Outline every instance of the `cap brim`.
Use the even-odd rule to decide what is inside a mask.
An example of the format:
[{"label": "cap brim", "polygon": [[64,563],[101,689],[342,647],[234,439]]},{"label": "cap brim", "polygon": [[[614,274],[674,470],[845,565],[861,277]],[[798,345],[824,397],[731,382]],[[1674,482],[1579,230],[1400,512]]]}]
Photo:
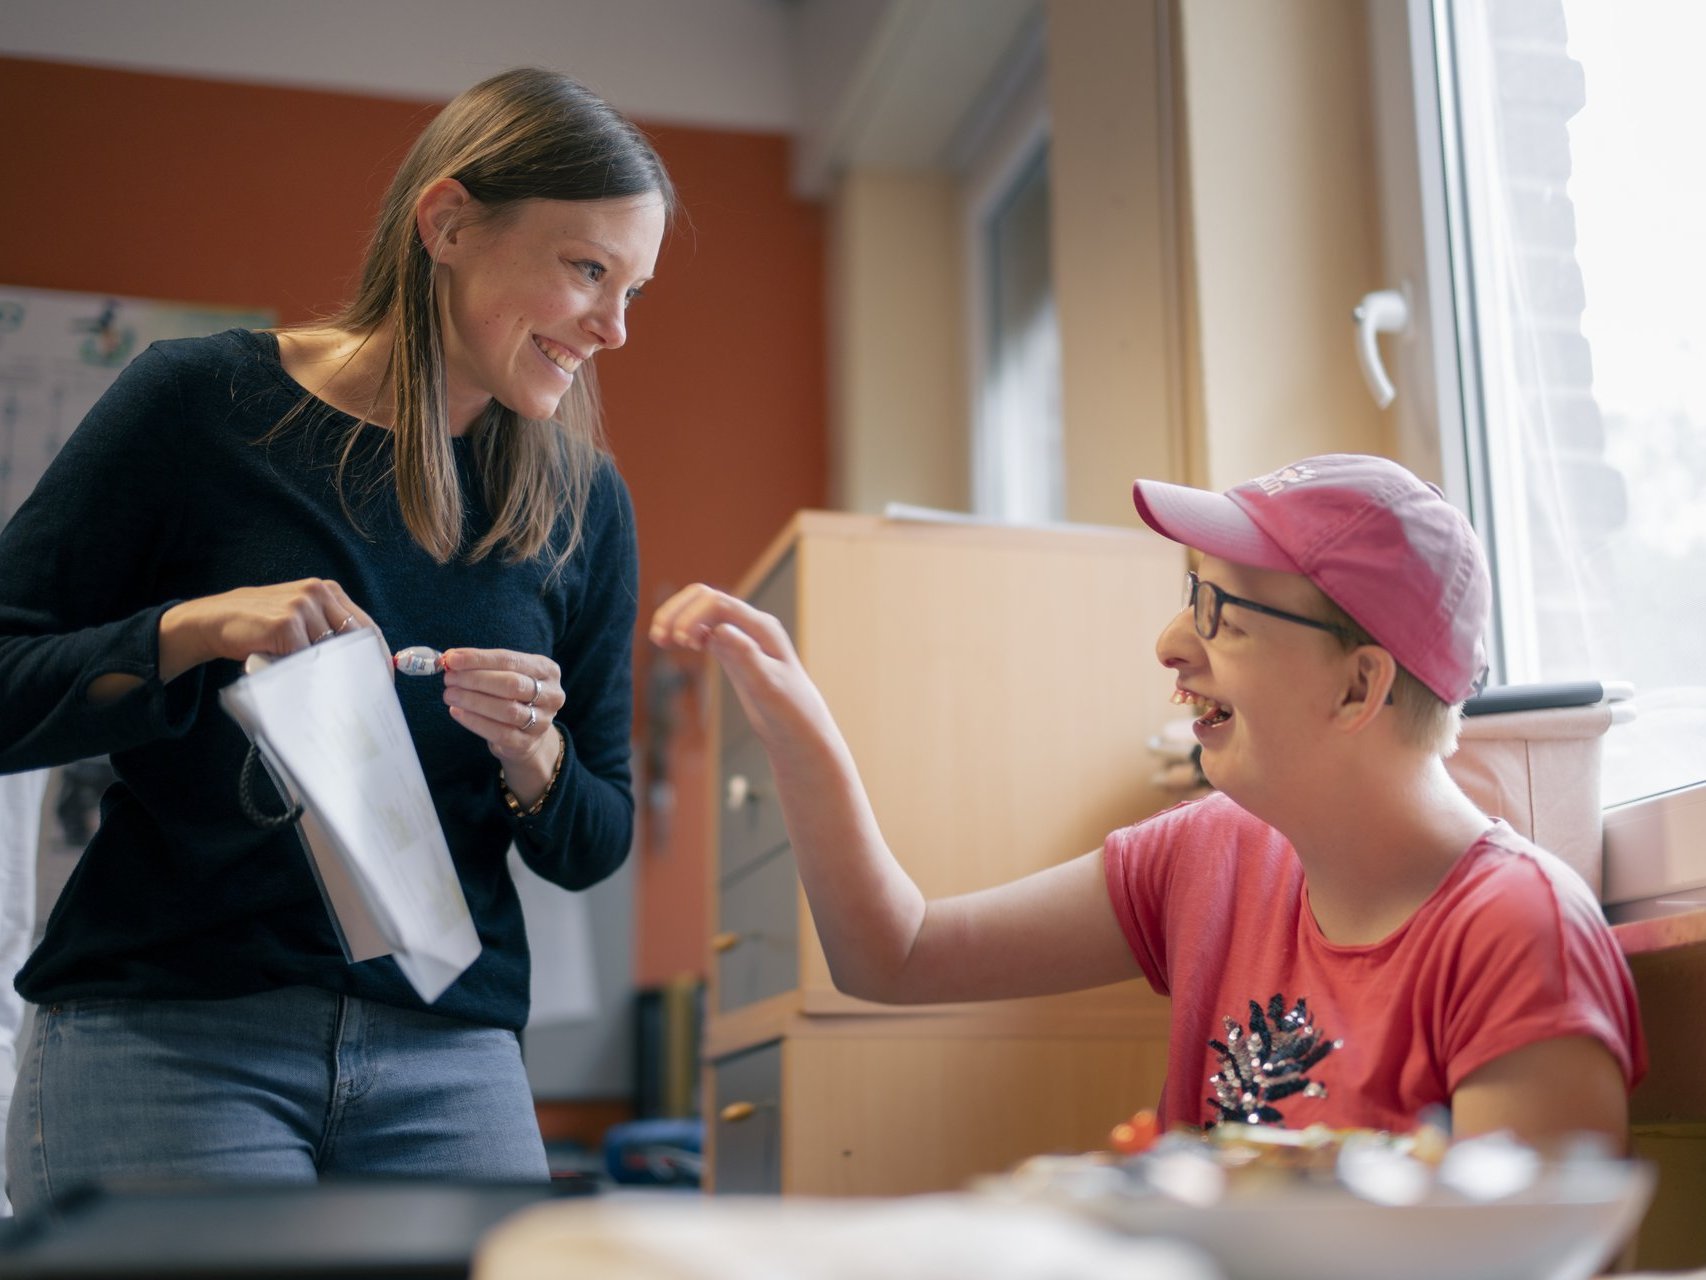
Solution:
[{"label": "cap brim", "polygon": [[1133,503],[1148,527],[1165,537],[1219,559],[1263,569],[1299,573],[1301,568],[1230,498],[1221,493],[1155,481],[1138,480],[1133,483]]}]

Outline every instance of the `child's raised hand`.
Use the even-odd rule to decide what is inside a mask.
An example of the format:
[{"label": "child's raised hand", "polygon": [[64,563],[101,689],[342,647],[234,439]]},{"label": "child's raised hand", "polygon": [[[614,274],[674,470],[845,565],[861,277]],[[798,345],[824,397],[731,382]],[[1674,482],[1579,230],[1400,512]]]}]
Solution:
[{"label": "child's raised hand", "polygon": [[655,611],[648,638],[660,648],[708,653],[716,659],[727,675],[757,733],[768,742],[784,737],[799,727],[801,718],[825,713],[821,698],[801,665],[787,632],[777,619],[732,596],[703,584],[693,584],[675,593]]}]

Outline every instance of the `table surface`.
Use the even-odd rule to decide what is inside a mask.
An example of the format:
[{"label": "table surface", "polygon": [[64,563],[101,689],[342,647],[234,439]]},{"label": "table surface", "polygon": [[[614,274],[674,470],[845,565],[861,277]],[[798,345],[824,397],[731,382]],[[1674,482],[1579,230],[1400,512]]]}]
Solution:
[{"label": "table surface", "polygon": [[1682,948],[1706,942],[1706,910],[1693,910],[1670,915],[1612,925],[1612,932],[1626,956],[1634,956]]},{"label": "table surface", "polygon": [[0,1254],[0,1274],[12,1280],[141,1280],[145,1277],[209,1278],[386,1277],[390,1280],[453,1280],[466,1275],[478,1239],[498,1222],[521,1209],[558,1196],[584,1194],[591,1183],[493,1183],[353,1180],[305,1184],[94,1193],[71,1204],[59,1220],[12,1232]]}]

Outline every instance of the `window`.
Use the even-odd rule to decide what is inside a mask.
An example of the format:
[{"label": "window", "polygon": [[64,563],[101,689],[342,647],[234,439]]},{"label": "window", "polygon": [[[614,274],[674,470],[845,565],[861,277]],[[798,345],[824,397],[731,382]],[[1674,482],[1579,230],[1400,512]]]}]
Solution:
[{"label": "window", "polygon": [[[1706,7],[1690,0],[1410,0],[1406,85],[1415,88],[1412,145],[1420,138],[1421,261],[1390,251],[1418,305],[1410,368],[1437,406],[1438,469],[1488,541],[1495,573],[1495,679],[1510,683],[1588,679],[1628,681],[1636,690],[1634,719],[1613,726],[1605,739],[1602,800],[1612,806],[1706,782],[1706,378],[1706,172],[1692,157],[1706,125],[1706,91],[1690,62],[1706,39]],[[1377,80],[1393,69],[1381,59],[1381,5],[1375,3]]]},{"label": "window", "polygon": [[1060,346],[1052,283],[1048,127],[1045,99],[1041,26],[1031,31],[990,99],[979,109],[975,139],[964,162],[963,199],[967,264],[972,426],[972,488],[974,513],[994,519],[1043,524],[1065,518],[1060,388]]},{"label": "window", "polygon": [[983,354],[983,374],[975,402],[974,500],[978,513],[1016,521],[1045,522],[1064,518],[1060,397],[1060,348],[1050,269],[1047,143],[1036,149],[1003,197],[983,218],[978,237],[986,286],[980,338]]}]

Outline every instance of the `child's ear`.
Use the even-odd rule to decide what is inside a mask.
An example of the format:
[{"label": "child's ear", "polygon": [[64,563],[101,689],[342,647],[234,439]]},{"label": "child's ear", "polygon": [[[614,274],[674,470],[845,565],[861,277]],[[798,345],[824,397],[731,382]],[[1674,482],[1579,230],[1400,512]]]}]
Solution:
[{"label": "child's ear", "polygon": [[1347,655],[1348,679],[1339,711],[1340,724],[1349,732],[1359,732],[1370,723],[1383,707],[1389,705],[1398,667],[1389,652],[1380,646],[1370,644],[1360,646]]}]

